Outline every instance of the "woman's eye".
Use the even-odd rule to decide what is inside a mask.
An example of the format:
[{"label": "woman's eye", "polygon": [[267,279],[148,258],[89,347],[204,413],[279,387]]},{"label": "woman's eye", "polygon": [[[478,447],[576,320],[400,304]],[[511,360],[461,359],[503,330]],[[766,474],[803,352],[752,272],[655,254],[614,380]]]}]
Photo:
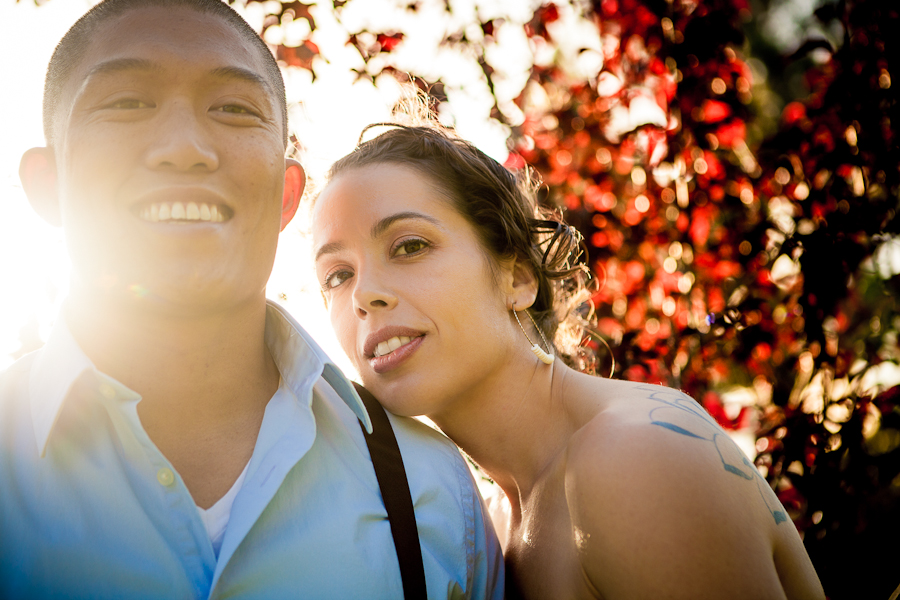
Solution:
[{"label": "woman's eye", "polygon": [[344,270],[340,270],[331,273],[325,277],[322,288],[326,291],[336,288],[352,277],[353,273],[350,271]]},{"label": "woman's eye", "polygon": [[421,251],[429,245],[424,240],[418,239],[410,239],[402,242],[397,246],[394,252],[394,256],[403,255],[410,255]]}]

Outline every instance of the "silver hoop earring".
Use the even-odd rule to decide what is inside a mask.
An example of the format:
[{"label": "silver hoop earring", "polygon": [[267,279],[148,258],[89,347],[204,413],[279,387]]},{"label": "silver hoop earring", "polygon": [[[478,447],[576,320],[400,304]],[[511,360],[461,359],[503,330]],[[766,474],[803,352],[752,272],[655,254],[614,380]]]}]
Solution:
[{"label": "silver hoop earring", "polygon": [[544,351],[538,344],[532,342],[524,328],[519,320],[518,313],[515,309],[515,305],[513,305],[512,311],[516,320],[523,332],[527,340],[531,346],[531,350],[539,360],[545,364],[549,365],[553,363],[555,357],[552,353],[552,348],[541,330],[537,325],[530,313],[526,309],[526,313],[530,319],[547,347],[548,351]]}]

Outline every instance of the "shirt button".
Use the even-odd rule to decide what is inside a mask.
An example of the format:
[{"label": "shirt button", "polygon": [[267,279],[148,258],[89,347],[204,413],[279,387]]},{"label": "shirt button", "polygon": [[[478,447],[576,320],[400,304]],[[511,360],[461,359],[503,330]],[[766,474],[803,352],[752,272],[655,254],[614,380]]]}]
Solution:
[{"label": "shirt button", "polygon": [[159,483],[164,486],[168,487],[172,485],[175,481],[175,477],[173,471],[170,469],[165,467],[159,469],[157,473],[157,478]]},{"label": "shirt button", "polygon": [[115,398],[116,394],[115,389],[110,385],[105,383],[100,385],[99,390],[100,394],[106,398],[111,399]]}]

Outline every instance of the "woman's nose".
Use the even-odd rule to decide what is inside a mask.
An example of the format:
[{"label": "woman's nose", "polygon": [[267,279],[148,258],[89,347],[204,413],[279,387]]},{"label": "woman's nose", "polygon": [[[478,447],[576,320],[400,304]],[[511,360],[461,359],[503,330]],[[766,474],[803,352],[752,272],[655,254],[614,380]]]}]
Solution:
[{"label": "woman's nose", "polygon": [[376,272],[359,272],[356,276],[356,283],[353,296],[355,313],[361,318],[365,318],[369,313],[380,310],[389,310],[397,306],[397,297],[380,279]]}]

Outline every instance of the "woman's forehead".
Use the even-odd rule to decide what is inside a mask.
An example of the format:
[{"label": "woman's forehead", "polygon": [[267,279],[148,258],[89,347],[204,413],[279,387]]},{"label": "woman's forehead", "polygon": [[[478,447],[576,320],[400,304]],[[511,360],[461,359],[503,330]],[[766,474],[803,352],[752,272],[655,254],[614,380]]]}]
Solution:
[{"label": "woman's forehead", "polygon": [[437,210],[451,209],[455,213],[460,214],[458,203],[452,192],[432,174],[414,163],[392,162],[372,162],[343,169],[329,180],[314,201],[312,214],[321,216],[334,208],[322,206],[339,200],[356,204],[360,210],[374,209],[378,212],[402,206],[423,206],[434,205]]}]

